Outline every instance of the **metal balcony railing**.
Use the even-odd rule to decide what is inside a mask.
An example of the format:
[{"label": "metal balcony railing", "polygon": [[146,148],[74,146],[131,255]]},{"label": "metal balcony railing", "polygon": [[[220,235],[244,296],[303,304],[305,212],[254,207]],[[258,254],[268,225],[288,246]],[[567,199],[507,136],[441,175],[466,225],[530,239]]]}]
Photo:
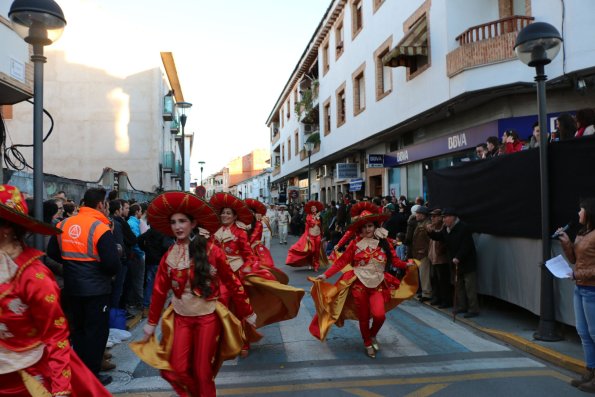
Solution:
[{"label": "metal balcony railing", "polygon": [[163,168],[164,172],[172,172],[174,169],[174,164],[175,166],[174,159],[174,152],[170,151],[168,151],[163,153]]}]

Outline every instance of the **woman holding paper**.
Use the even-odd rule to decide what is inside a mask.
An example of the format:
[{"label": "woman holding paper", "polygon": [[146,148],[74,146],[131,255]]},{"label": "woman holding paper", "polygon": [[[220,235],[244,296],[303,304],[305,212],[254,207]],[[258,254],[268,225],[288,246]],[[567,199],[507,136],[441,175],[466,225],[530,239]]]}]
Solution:
[{"label": "woman holding paper", "polygon": [[595,198],[591,198],[580,202],[579,223],[583,226],[573,243],[562,229],[557,230],[565,255],[569,262],[575,265],[574,270],[571,275],[576,284],[574,295],[574,308],[576,320],[576,329],[581,339],[584,351],[587,371],[580,379],[571,380],[571,385],[585,392],[595,393],[595,230]]}]

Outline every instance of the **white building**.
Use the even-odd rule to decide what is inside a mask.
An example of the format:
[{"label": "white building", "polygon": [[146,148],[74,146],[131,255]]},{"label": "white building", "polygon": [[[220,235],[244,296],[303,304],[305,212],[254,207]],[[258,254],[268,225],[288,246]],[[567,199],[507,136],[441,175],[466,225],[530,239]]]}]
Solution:
[{"label": "white building", "polygon": [[[550,124],[557,114],[594,106],[595,41],[587,39],[584,29],[595,9],[595,2],[584,0],[557,1],[553,0],[419,0],[405,1],[367,0],[335,0],[330,5],[274,106],[266,122],[270,126],[273,192],[283,199],[288,191],[299,189],[303,200],[308,183],[308,156],[303,147],[307,138],[318,141],[311,153],[311,189],[313,197],[325,201],[336,199],[350,191],[357,196],[370,195],[425,196],[425,173],[430,170],[473,159],[475,145],[485,142],[488,136],[501,136],[504,130],[514,128],[524,140],[530,137],[537,110],[534,80],[535,70],[517,60],[513,48],[518,31],[535,20],[553,24],[563,35],[564,43],[559,55],[546,69],[548,77],[548,107]],[[295,104],[306,109],[298,115]]]},{"label": "white building", "polygon": [[271,169],[265,169],[259,174],[239,182],[236,186],[237,195],[241,198],[250,198],[258,200],[265,203],[272,203],[272,198],[270,193],[271,173]]}]

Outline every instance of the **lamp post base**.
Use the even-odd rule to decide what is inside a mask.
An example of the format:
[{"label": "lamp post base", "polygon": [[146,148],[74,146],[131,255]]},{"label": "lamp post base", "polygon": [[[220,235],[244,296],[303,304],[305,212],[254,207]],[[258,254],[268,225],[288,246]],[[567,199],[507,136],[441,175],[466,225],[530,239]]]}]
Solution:
[{"label": "lamp post base", "polygon": [[554,342],[563,340],[562,336],[558,333],[556,329],[556,325],[555,321],[545,320],[541,319],[538,326],[538,330],[533,334],[533,338],[540,341],[550,342]]}]

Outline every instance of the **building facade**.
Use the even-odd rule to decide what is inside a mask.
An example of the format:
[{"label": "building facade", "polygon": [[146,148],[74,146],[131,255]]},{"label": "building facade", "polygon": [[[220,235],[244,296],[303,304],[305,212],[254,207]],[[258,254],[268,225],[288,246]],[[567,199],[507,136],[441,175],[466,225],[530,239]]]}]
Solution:
[{"label": "building facade", "polygon": [[[516,129],[523,140],[530,137],[537,110],[534,79],[535,70],[517,60],[513,47],[519,31],[532,22],[541,21],[554,25],[563,35],[564,43],[559,55],[546,69],[548,77],[548,120],[551,132],[557,114],[595,106],[593,93],[595,60],[591,57],[595,44],[585,38],[581,25],[588,24],[587,16],[595,9],[595,3],[587,1],[482,0],[470,2],[463,0],[419,0],[404,2],[380,0],[335,0],[331,4],[280,94],[266,122],[271,132],[272,196],[304,199],[309,179],[312,197],[325,201],[336,200],[348,193],[355,197],[387,195],[428,198],[425,175],[428,171],[474,160],[475,145],[485,142],[488,136],[501,137],[504,130]],[[308,140],[315,143],[309,155],[304,145]]]},{"label": "building facade", "polygon": [[[44,66],[44,107],[51,117],[44,116],[44,135],[49,134],[44,144],[44,172],[67,178],[91,182],[114,181],[114,188],[151,192],[181,189],[181,139],[178,116],[174,104],[184,99],[173,56],[171,52],[151,53],[147,52],[139,53],[136,59],[118,61],[111,46],[95,47],[93,53],[84,52],[76,39],[93,33],[84,29],[84,24],[76,22],[67,26],[61,39],[56,44],[45,49],[47,62]],[[2,51],[0,56],[16,58],[14,64],[23,68],[24,82],[9,82],[25,94],[19,101],[2,101],[6,129],[11,142],[17,144],[31,144],[33,105],[23,100],[32,97],[32,91],[27,89],[32,78],[29,74],[32,68],[27,44],[13,32],[4,33],[8,25],[7,6],[0,15],[3,36],[9,35],[11,45],[17,46],[19,51]],[[186,134],[185,155],[189,160],[192,144],[192,134]],[[22,153],[27,163],[32,164],[32,150],[23,148]],[[129,48],[131,38],[121,35],[118,40],[122,46]],[[79,11],[71,2],[64,13]],[[111,59],[111,67],[98,62]],[[188,168],[185,174],[187,187],[190,173]]]}]

